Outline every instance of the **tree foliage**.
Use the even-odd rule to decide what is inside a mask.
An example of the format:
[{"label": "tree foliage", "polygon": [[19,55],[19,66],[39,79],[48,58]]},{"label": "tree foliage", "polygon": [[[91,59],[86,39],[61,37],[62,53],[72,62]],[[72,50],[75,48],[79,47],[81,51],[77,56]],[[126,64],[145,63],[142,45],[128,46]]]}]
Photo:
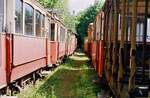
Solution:
[{"label": "tree foliage", "polygon": [[83,47],[84,37],[87,36],[87,28],[89,24],[89,23],[93,22],[94,19],[97,14],[97,13],[100,9],[100,8],[102,5],[104,0],[98,0],[101,2],[94,3],[96,4],[90,6],[90,7],[83,11],[79,13],[75,16],[70,14],[68,7],[68,0],[38,0],[38,2],[42,4],[44,7],[57,10],[57,14],[59,18],[63,21],[66,26],[67,27],[73,31],[73,32],[77,32],[78,36],[77,35],[78,39],[78,44],[81,49]]},{"label": "tree foliage", "polygon": [[45,7],[48,8],[54,8],[55,6],[59,1],[60,0],[36,0]]},{"label": "tree foliage", "polygon": [[87,31],[89,23],[93,22],[95,18],[95,17],[102,6],[103,4],[103,2],[97,2],[99,3],[94,3],[96,4],[92,5],[85,10],[85,11],[80,12],[77,16],[78,17],[77,20],[78,22],[76,24],[76,29],[78,36],[78,46],[79,48],[83,48],[84,39],[87,35]]},{"label": "tree foliage", "polygon": [[73,31],[75,32],[75,20],[74,16],[70,14],[68,6],[68,0],[39,0],[37,1],[45,7],[45,8],[49,8],[55,10],[56,13],[59,18],[63,21],[66,26],[67,27]]}]

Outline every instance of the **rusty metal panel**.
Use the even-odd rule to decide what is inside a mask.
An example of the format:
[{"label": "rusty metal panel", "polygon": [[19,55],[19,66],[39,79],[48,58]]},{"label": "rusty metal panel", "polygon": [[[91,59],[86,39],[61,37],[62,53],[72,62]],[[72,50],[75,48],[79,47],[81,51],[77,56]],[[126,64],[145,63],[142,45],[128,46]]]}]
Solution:
[{"label": "rusty metal panel", "polygon": [[50,58],[51,64],[55,64],[57,60],[57,42],[53,41],[51,41],[50,44],[51,49],[49,50],[50,52]]},{"label": "rusty metal panel", "polygon": [[98,55],[97,58],[98,56],[98,63],[97,61],[98,66],[97,64],[98,68],[97,66],[98,70],[97,68],[98,72],[98,74],[101,78],[102,77],[104,70],[103,72],[104,63],[103,65],[103,60],[104,46],[104,42],[102,41],[98,41],[98,48],[97,46],[98,50],[97,48],[98,53],[97,51]]},{"label": "rusty metal panel", "polygon": [[92,61],[92,65],[93,63],[95,70],[96,68],[96,49],[97,51],[96,46],[96,41],[93,41],[91,45],[93,46],[91,46],[92,50],[91,53]]},{"label": "rusty metal panel", "polygon": [[90,23],[88,27],[88,39],[90,42],[93,38],[93,23]]}]

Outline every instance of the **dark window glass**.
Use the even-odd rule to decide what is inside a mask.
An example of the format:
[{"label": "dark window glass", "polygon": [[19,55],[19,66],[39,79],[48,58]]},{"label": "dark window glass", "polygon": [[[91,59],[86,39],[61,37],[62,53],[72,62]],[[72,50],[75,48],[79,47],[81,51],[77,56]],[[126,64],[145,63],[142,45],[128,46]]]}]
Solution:
[{"label": "dark window glass", "polygon": [[36,11],[36,36],[41,36],[41,13],[38,11]]},{"label": "dark window glass", "polygon": [[23,32],[23,4],[21,0],[16,0],[15,13],[16,17],[15,18],[15,33],[19,33],[22,34]]},{"label": "dark window glass", "polygon": [[42,15],[42,37],[45,37],[45,17],[46,16]]},{"label": "dark window glass", "polygon": [[0,0],[0,32],[2,32],[3,25],[4,15],[4,0]]},{"label": "dark window glass", "polygon": [[65,30],[62,26],[60,29],[60,41],[63,42],[65,41]]},{"label": "dark window glass", "polygon": [[55,41],[55,24],[51,24],[51,41]]},{"label": "dark window glass", "polygon": [[34,10],[30,5],[26,4],[25,5],[25,34],[28,35],[33,35],[34,27]]},{"label": "dark window glass", "polygon": [[93,37],[94,40],[96,40],[96,22],[95,20],[94,24]]}]

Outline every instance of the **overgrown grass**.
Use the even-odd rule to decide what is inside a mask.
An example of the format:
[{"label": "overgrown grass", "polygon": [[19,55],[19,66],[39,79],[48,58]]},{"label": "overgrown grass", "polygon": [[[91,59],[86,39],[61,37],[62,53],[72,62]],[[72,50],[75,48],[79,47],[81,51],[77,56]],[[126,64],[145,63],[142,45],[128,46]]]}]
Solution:
[{"label": "overgrown grass", "polygon": [[68,59],[67,59],[65,63],[64,63],[58,68],[52,76],[47,76],[44,80],[40,81],[37,82],[35,86],[31,86],[27,88],[18,95],[19,98],[96,98],[96,94],[101,91],[101,88],[99,84],[93,83],[93,80],[96,80],[97,78],[96,72],[92,69],[88,63],[87,63],[89,59],[83,54],[81,53],[77,53]]}]

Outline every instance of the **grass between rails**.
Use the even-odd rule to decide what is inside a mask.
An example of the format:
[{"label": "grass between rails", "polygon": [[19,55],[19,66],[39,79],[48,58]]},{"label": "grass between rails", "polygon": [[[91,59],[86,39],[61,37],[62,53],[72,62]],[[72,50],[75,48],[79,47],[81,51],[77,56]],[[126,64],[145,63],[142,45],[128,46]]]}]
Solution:
[{"label": "grass between rails", "polygon": [[101,91],[101,88],[99,84],[93,83],[93,80],[97,79],[97,77],[96,73],[93,68],[92,69],[88,63],[87,63],[89,59],[83,54],[81,53],[75,53],[75,54],[67,59],[66,62],[59,66],[53,73],[53,75],[47,75],[45,79],[41,81],[37,81],[36,85],[34,86],[30,86],[28,87],[17,96],[20,98],[96,98],[96,94]]}]

